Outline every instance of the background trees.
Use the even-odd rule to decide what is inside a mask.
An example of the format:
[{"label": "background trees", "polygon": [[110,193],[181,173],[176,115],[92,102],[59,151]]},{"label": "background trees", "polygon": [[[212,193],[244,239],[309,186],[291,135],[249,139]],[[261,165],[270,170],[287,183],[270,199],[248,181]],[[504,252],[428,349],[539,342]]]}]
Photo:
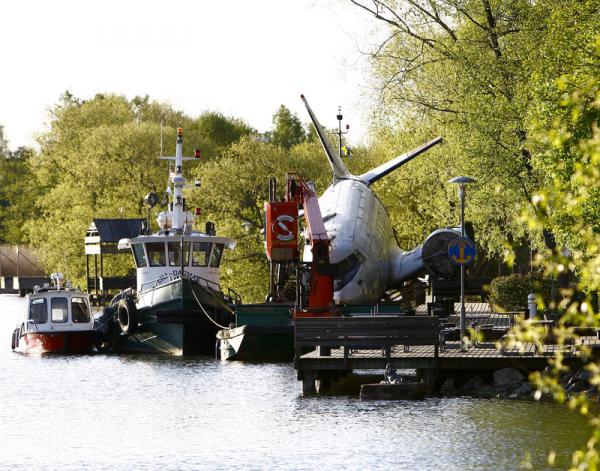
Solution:
[{"label": "background trees", "polygon": [[[209,219],[215,222],[220,233],[238,239],[237,249],[226,255],[222,282],[241,293],[246,301],[262,301],[267,293],[266,259],[262,240],[263,204],[268,195],[268,177],[275,176],[283,183],[286,171],[299,171],[305,178],[316,180],[320,190],[324,189],[330,176],[320,145],[315,142],[306,142],[303,124],[283,106],[274,114],[274,127],[267,141],[243,121],[213,112],[206,112],[194,119],[146,96],[129,100],[123,96],[99,94],[88,100],[79,99],[67,92],[50,112],[49,130],[39,136],[39,152],[25,149],[10,152],[4,139],[0,139],[0,227],[4,243],[30,243],[48,271],[63,271],[75,282],[83,282],[85,273],[83,236],[93,218],[147,217],[144,196],[151,191],[163,195],[168,183],[167,163],[156,158],[161,154],[161,128],[164,155],[174,155],[176,127],[184,127],[184,153],[190,156],[194,148],[200,148],[202,157],[199,163],[186,166],[187,177],[202,179],[202,189],[187,191],[188,205],[201,207],[198,229],[203,230],[205,221]],[[129,256],[107,258],[104,269],[107,276],[121,274],[133,267]],[[155,225],[156,213],[165,209],[157,207],[150,212],[151,224]]]},{"label": "background trees", "polygon": [[[201,148],[208,158],[215,158],[232,142],[252,132],[251,128],[239,120],[227,118],[217,113],[205,113],[195,120],[167,105],[151,101],[148,97],[137,97],[131,100],[115,95],[97,95],[89,100],[81,100],[66,93],[52,111],[49,131],[39,136],[40,152],[29,159],[29,167],[40,195],[30,194],[27,200],[35,204],[36,214],[28,218],[22,236],[31,243],[48,269],[65,271],[72,280],[82,280],[85,272],[83,236],[92,218],[145,217],[144,196],[152,190],[162,194],[168,183],[167,164],[157,159],[161,152],[161,122],[164,155],[173,155],[176,129],[179,125],[185,127],[185,146],[189,155],[195,147]],[[105,268],[108,275],[126,270],[131,264],[127,257],[110,260]]]},{"label": "background trees", "polygon": [[[555,1],[444,0],[364,1],[350,0],[358,9],[372,15],[387,31],[387,38],[372,52],[372,66],[381,99],[375,117],[379,146],[413,144],[426,136],[443,135],[446,145],[437,159],[437,170],[428,159],[419,159],[395,186],[408,204],[404,220],[435,218],[448,213],[448,193],[438,185],[450,176],[468,174],[478,179],[469,196],[468,216],[476,225],[479,243],[491,253],[502,253],[507,240],[528,240],[535,245],[541,239],[520,221],[520,209],[531,199],[532,193],[544,183],[547,173],[535,164],[539,144],[533,134],[541,123],[550,124],[556,116],[557,93],[552,84],[565,72],[592,66],[590,40],[599,30],[596,14],[599,2]],[[421,195],[415,194],[412,204],[410,195],[421,187],[434,188],[426,214],[421,206]]]},{"label": "background trees", "polygon": [[35,215],[34,199],[38,191],[35,178],[30,169],[30,160],[35,153],[30,149],[21,147],[14,151],[9,150],[8,143],[4,137],[3,130],[0,125],[0,243],[17,245],[24,242],[21,230],[23,223]]},{"label": "background trees", "polygon": [[289,149],[295,145],[302,143],[306,138],[306,134],[302,123],[296,115],[291,113],[289,109],[282,104],[273,117],[273,129],[270,134],[270,139],[273,144],[284,147],[285,149]]}]

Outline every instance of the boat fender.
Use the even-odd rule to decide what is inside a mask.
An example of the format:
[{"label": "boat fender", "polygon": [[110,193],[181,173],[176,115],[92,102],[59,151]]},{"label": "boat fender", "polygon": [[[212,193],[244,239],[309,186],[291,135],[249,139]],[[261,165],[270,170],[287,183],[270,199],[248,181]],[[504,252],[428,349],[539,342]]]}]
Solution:
[{"label": "boat fender", "polygon": [[107,307],[103,307],[100,315],[97,319],[97,324],[95,325],[95,329],[100,335],[105,336],[107,335],[114,320],[118,320],[115,312],[115,308],[111,306]]},{"label": "boat fender", "polygon": [[138,326],[139,320],[138,312],[134,302],[131,298],[125,298],[120,300],[117,306],[117,314],[118,322],[122,332],[126,334],[130,334],[134,333]]},{"label": "boat fender", "polygon": [[15,350],[18,346],[19,341],[18,339],[19,333],[19,329],[17,328],[13,330],[11,345],[12,350]]}]

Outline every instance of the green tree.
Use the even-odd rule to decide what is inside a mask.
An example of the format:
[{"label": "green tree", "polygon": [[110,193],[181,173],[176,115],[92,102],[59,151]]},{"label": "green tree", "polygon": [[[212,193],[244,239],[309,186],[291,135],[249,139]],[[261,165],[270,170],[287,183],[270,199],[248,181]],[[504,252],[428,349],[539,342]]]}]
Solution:
[{"label": "green tree", "polygon": [[[433,187],[437,189],[427,203],[435,208],[425,212],[420,203],[401,199],[413,207],[411,221],[448,213],[449,201],[457,198],[439,187],[442,178],[464,174],[476,177],[480,183],[471,188],[466,216],[478,227],[478,240],[489,252],[503,252],[508,234],[512,240],[532,239],[536,234],[530,234],[518,216],[523,205],[527,204],[546,176],[531,162],[537,143],[532,136],[532,110],[541,100],[552,101],[552,93],[545,84],[560,76],[561,70],[578,68],[584,54],[576,52],[592,31],[598,31],[597,16],[598,2],[554,1],[448,0],[350,1],[360,9],[368,12],[383,24],[389,35],[372,54],[373,74],[378,81],[381,100],[377,115],[379,146],[387,146],[388,150],[413,146],[438,134],[444,137],[446,143],[434,169],[426,159],[420,158],[411,165],[410,171],[395,188],[410,198],[411,188]],[[424,227],[417,225],[413,228],[421,232]],[[564,28],[570,17],[576,18]]]},{"label": "green tree", "polygon": [[273,116],[273,128],[270,134],[273,143],[282,147],[288,149],[306,140],[306,134],[303,126],[297,115],[292,113],[288,108],[282,105]]},{"label": "green tree", "polygon": [[[588,377],[589,391],[577,392],[567,391],[560,380],[569,373],[571,366],[565,362],[562,350],[558,349],[548,371],[535,373],[531,378],[537,386],[537,398],[547,394],[589,418],[594,430],[585,450],[574,452],[572,469],[597,469],[600,465],[599,443],[600,431],[600,411],[590,403],[590,391],[597,392],[600,381],[600,362],[589,347],[578,341],[577,328],[599,328],[600,320],[595,294],[600,290],[600,237],[597,214],[587,212],[591,205],[595,205],[600,188],[600,83],[596,73],[584,74],[574,71],[559,82],[561,89],[566,90],[562,103],[562,112],[550,131],[540,132],[540,140],[545,150],[537,161],[555,177],[532,198],[536,211],[530,211],[524,216],[532,231],[550,230],[558,235],[558,250],[547,249],[539,255],[537,262],[545,267],[547,274],[559,277],[570,271],[577,273],[577,285],[562,289],[563,300],[560,307],[563,314],[553,332],[559,345],[574,344]],[[511,344],[521,345],[525,342],[543,343],[545,332],[530,322],[523,322],[511,335]],[[597,41],[596,58],[600,52],[600,36]],[[569,250],[560,250],[564,243]]]},{"label": "green tree", "polygon": [[34,216],[35,212],[34,203],[36,195],[39,194],[39,189],[30,167],[30,162],[34,154],[32,150],[22,146],[15,151],[9,151],[8,143],[4,137],[2,128],[0,125],[0,243],[19,244],[26,242],[26,237],[22,230],[23,224],[26,220]]},{"label": "green tree", "polygon": [[[209,154],[218,153],[222,152],[226,147],[237,141],[242,137],[256,133],[256,131],[243,121],[236,118],[226,117],[220,113],[216,112],[205,112],[194,121],[193,126],[197,133],[208,141],[214,143],[214,152]],[[203,152],[208,151],[208,149],[203,149]]]},{"label": "green tree", "polygon": [[[50,130],[39,138],[40,153],[32,159],[32,169],[42,194],[35,202],[37,214],[26,223],[27,234],[33,246],[49,271],[60,270],[69,274],[71,280],[82,282],[84,274],[83,256],[84,252],[83,236],[93,218],[146,217],[143,198],[150,191],[162,191],[168,184],[167,163],[159,160],[161,133],[160,120],[163,124],[164,154],[173,155],[177,125],[184,127],[185,143],[184,152],[189,156],[194,148],[217,148],[216,144],[205,137],[199,132],[192,119],[161,104],[139,97],[129,101],[125,97],[113,95],[98,95],[89,100],[80,100],[66,93],[51,113]],[[131,267],[130,257],[112,257],[105,266],[105,274],[120,273]]]},{"label": "green tree", "polygon": [[[330,170],[319,144],[304,143],[287,150],[283,147],[261,141],[252,137],[244,137],[239,142],[232,144],[218,161],[207,161],[200,166],[197,175],[202,182],[201,192],[189,194],[189,200],[191,204],[202,208],[203,217],[215,221],[219,233],[232,237],[238,241],[236,249],[226,254],[223,264],[222,277],[223,284],[236,290],[241,294],[245,302],[263,302],[268,292],[268,266],[264,246],[264,202],[268,200],[268,179],[275,176],[279,183],[279,194],[282,198],[286,172],[298,172],[307,180],[314,180],[322,193],[331,176]],[[223,185],[224,180],[231,183]]]}]

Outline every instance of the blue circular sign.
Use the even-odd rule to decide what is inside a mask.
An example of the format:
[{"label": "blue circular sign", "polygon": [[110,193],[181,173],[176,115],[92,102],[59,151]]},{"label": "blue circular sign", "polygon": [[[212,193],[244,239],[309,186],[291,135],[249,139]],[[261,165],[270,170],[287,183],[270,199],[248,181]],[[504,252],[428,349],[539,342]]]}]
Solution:
[{"label": "blue circular sign", "polygon": [[451,241],[448,247],[448,255],[453,264],[464,266],[474,263],[477,253],[476,245],[469,239],[462,236]]}]

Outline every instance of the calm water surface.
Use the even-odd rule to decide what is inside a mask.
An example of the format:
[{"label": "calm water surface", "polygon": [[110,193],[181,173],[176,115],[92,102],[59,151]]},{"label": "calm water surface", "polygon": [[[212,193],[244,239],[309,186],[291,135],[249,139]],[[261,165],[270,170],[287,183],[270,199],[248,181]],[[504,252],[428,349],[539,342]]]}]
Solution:
[{"label": "calm water surface", "polygon": [[552,404],[465,398],[435,398],[413,402],[363,402],[351,396],[303,398],[291,364],[263,365],[219,362],[209,357],[179,358],[129,355],[49,356],[27,356],[10,351],[11,334],[24,301],[16,295],[0,295],[0,469],[164,469],[375,469],[516,470],[528,451],[536,469],[543,469],[548,450],[555,449],[562,469],[569,463],[572,450],[585,444],[587,433],[585,422],[568,410]]}]

